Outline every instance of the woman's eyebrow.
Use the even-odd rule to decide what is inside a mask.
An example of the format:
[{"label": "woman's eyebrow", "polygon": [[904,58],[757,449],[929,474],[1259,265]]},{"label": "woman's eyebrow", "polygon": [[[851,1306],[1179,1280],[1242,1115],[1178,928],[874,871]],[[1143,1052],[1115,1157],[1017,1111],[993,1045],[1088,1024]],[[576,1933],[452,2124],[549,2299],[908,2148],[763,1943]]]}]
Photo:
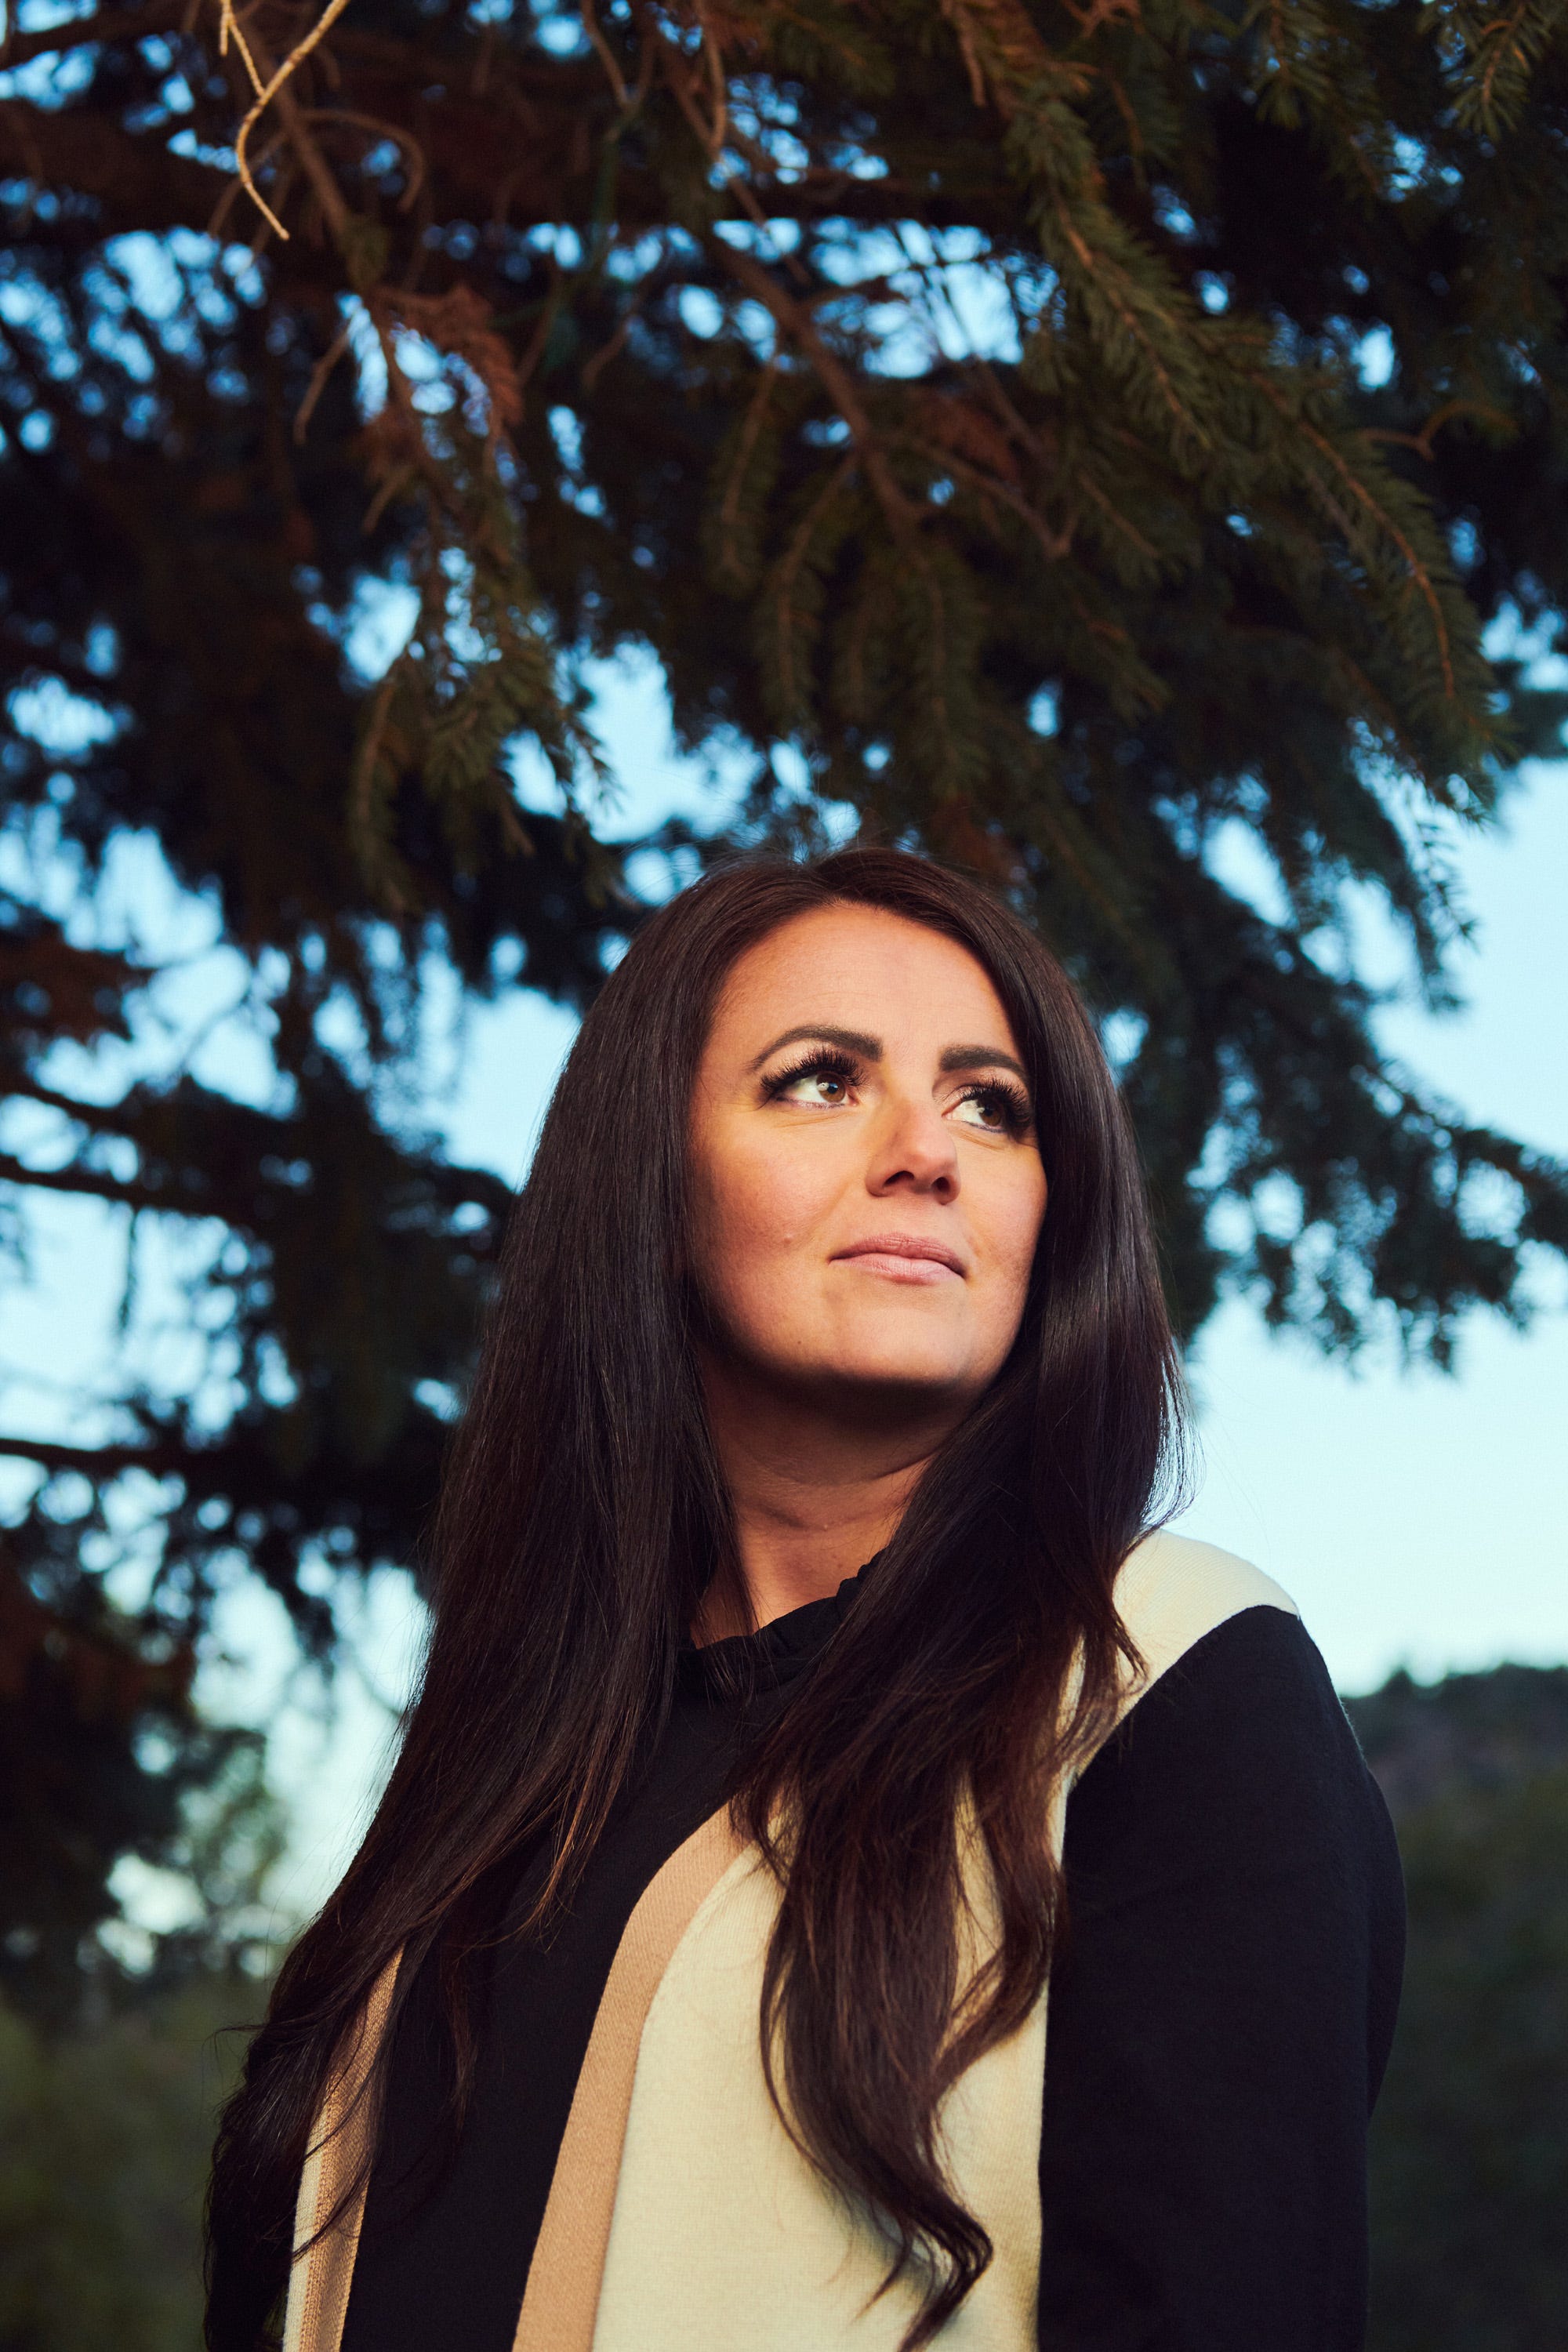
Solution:
[{"label": "woman's eyebrow", "polygon": [[939,1060],[939,1069],[945,1074],[990,1066],[1001,1066],[1010,1069],[1027,1083],[1027,1072],[1014,1055],[1001,1049],[983,1045],[957,1045],[943,1049]]},{"label": "woman's eyebrow", "polygon": [[791,1027],[773,1039],[748,1066],[753,1071],[783,1046],[804,1040],[815,1040],[828,1043],[871,1061],[880,1061],[883,1052],[882,1040],[869,1034],[826,1024],[807,1024]]},{"label": "woman's eyebrow", "polygon": [[[753,1071],[783,1046],[809,1039],[834,1045],[874,1063],[883,1056],[883,1042],[874,1035],[826,1024],[807,1024],[791,1027],[773,1039],[748,1066]],[[939,1068],[944,1075],[996,1066],[1010,1069],[1027,1083],[1027,1074],[1019,1061],[1008,1052],[990,1045],[961,1044],[944,1048],[939,1058]]]}]

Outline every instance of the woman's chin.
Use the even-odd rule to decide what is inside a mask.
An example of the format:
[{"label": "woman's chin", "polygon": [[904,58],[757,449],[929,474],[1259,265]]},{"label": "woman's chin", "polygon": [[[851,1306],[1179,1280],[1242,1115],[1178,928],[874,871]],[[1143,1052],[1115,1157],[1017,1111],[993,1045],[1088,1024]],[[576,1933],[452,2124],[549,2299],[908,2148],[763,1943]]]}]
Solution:
[{"label": "woman's chin", "polygon": [[976,1379],[968,1351],[942,1348],[911,1349],[905,1341],[882,1347],[863,1344],[839,1353],[816,1369],[812,1386],[836,1408],[855,1419],[921,1418],[928,1410],[947,1410],[986,1384],[984,1378]]}]

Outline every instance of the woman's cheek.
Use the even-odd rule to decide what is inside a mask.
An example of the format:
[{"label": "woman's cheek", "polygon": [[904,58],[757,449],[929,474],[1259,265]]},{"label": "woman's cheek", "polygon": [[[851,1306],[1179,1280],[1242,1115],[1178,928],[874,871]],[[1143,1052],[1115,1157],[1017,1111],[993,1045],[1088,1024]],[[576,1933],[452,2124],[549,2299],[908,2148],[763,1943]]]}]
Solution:
[{"label": "woman's cheek", "polygon": [[817,1150],[804,1149],[804,1139],[789,1149],[791,1139],[773,1136],[733,1156],[727,1184],[733,1231],[747,1236],[752,1248],[772,1255],[797,1247],[816,1225],[838,1188],[835,1172],[825,1161],[818,1136],[811,1139]]},{"label": "woman's cheek", "polygon": [[985,1321],[989,1328],[991,1349],[1000,1364],[1010,1347],[1022,1319],[1043,1215],[1044,1188],[1022,1184],[989,1204],[990,1214],[975,1216],[974,1230],[980,1261],[991,1269],[985,1286]]},{"label": "woman's cheek", "polygon": [[780,1171],[770,1154],[731,1144],[709,1165],[700,1226],[705,1283],[709,1295],[726,1313],[726,1319],[750,1320],[760,1307],[759,1292],[765,1289],[781,1256],[791,1247],[793,1221],[780,1181]]}]

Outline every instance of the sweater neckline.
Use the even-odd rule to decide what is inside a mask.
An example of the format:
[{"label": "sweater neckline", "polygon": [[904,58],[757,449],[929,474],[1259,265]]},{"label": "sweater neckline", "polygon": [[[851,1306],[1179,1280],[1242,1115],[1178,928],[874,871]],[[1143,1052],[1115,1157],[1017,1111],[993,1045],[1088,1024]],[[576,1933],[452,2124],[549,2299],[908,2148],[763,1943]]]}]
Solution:
[{"label": "sweater neckline", "polygon": [[700,1647],[688,1635],[681,1643],[677,1664],[680,1687],[715,1696],[734,1696],[751,1689],[780,1687],[797,1679],[814,1664],[852,1608],[869,1561],[829,1595],[802,1604],[752,1632],[732,1635]]}]

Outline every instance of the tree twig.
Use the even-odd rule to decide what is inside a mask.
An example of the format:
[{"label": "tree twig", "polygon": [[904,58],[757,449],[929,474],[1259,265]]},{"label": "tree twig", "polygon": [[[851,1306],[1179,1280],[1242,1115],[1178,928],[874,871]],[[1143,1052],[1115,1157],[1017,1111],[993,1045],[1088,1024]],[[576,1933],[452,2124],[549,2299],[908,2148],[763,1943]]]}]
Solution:
[{"label": "tree twig", "polygon": [[338,362],[349,345],[352,321],[344,318],[337,334],[317,363],[294,420],[292,436],[296,446],[302,446],[313,411]]},{"label": "tree twig", "polygon": [[628,105],[630,94],[619,66],[598,23],[592,0],[581,0],[580,13],[585,32],[604,69],[618,105],[624,109]]},{"label": "tree twig", "polygon": [[240,126],[236,142],[236,171],[240,182],[279,237],[287,242],[290,234],[266,202],[256,184],[247,152],[250,133],[268,105],[274,102],[316,192],[330,226],[340,242],[349,216],[348,206],[333,176],[309,134],[288,82],[349,4],[349,0],[330,0],[314,26],[265,79],[247,42],[231,0],[221,0],[219,54],[226,55],[232,37],[255,88],[257,97]]},{"label": "tree twig", "polygon": [[300,118],[306,122],[336,121],[366,131],[396,144],[406,157],[410,183],[396,202],[399,212],[408,212],[425,186],[429,171],[423,144],[411,131],[357,110],[335,107],[308,108]]}]

